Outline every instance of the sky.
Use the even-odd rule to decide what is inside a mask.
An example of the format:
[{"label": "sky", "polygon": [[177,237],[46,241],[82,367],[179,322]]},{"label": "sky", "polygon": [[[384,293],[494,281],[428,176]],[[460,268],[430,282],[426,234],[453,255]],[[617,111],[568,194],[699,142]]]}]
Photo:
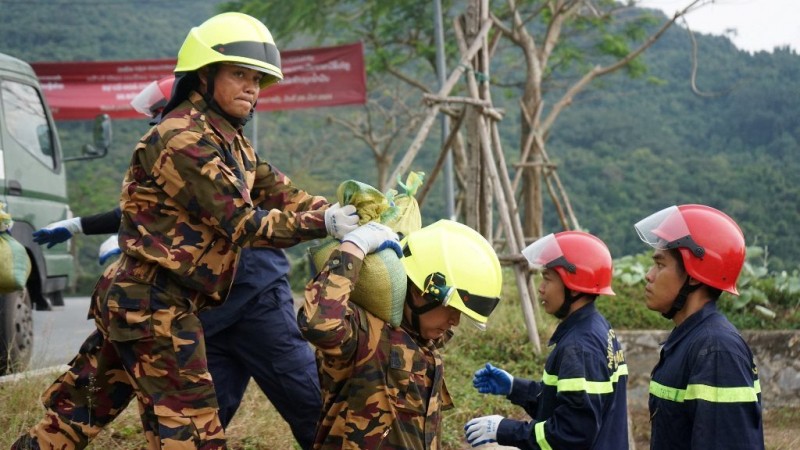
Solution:
[{"label": "sky", "polygon": [[[693,31],[706,34],[727,35],[738,48],[751,52],[760,51],[771,51],[777,46],[789,45],[793,50],[800,52],[800,0],[716,0],[712,3],[704,6],[686,16],[686,20]],[[642,0],[639,5],[660,9],[670,16],[690,3],[692,0]],[[726,29],[736,29],[736,34],[727,34]]]}]

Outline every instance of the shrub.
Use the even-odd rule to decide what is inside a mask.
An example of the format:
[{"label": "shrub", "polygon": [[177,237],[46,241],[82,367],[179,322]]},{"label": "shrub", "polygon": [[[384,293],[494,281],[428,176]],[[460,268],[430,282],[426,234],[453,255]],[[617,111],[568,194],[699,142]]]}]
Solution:
[{"label": "shrub", "polygon": [[[746,261],[738,281],[739,297],[724,292],[718,301],[718,307],[738,329],[800,329],[800,270],[796,269],[790,273],[784,271],[775,273],[768,270],[768,262],[766,250],[760,247],[748,247]],[[650,258],[651,252],[619,258],[614,263],[614,289],[618,296],[598,301],[598,307],[616,329],[664,329],[672,327],[672,322],[662,318],[658,313],[647,310],[643,299],[643,295],[646,282],[644,277],[651,264]]]}]

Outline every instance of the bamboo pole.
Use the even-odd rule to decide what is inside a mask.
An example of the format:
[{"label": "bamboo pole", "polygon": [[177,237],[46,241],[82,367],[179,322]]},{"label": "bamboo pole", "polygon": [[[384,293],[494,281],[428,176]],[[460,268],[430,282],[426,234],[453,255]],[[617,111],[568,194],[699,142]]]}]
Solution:
[{"label": "bamboo pole", "polygon": [[[506,195],[507,191],[504,187],[493,152],[491,139],[485,117],[480,115],[477,120],[482,159],[493,186],[500,219],[503,225],[507,242],[507,250],[513,254],[521,253],[521,244],[524,244],[524,240],[520,240],[522,235],[521,224],[517,231],[514,226],[520,222],[518,214],[513,215],[517,220],[515,224],[509,210],[509,204],[514,204],[513,195],[511,200],[508,200]],[[520,296],[520,301],[529,339],[538,355],[541,351],[541,346],[536,322],[532,306],[527,268],[524,272],[518,263],[514,268],[516,282]],[[479,98],[478,86],[473,71],[468,71],[467,77],[469,92],[472,97]],[[463,54],[467,47],[463,31],[460,25],[456,20],[455,29],[458,45]],[[507,174],[504,169],[503,173]]]},{"label": "bamboo pole", "polygon": [[[441,103],[436,103],[430,107],[415,138],[406,153],[390,176],[386,179],[386,185],[381,189],[384,191],[388,190],[394,184],[396,179],[407,171],[423,144],[429,133],[435,119],[441,107]],[[466,69],[468,63],[480,49],[482,45],[482,40],[488,33],[491,27],[492,23],[491,19],[486,19],[478,34],[478,37],[469,48],[463,54],[459,63],[436,95],[441,96],[447,96]]]},{"label": "bamboo pole", "polygon": [[437,176],[444,164],[447,155],[451,152],[451,148],[457,137],[460,128],[466,114],[463,109],[461,113],[458,117],[456,123],[451,126],[450,132],[440,152],[440,154],[434,167],[430,174],[427,176],[417,197],[418,205],[422,205]]}]

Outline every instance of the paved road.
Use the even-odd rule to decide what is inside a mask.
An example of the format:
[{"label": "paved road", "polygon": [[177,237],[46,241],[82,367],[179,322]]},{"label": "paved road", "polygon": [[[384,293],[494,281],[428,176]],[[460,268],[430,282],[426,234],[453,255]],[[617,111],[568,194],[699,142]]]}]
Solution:
[{"label": "paved road", "polygon": [[66,297],[64,307],[56,307],[51,311],[34,311],[33,317],[34,327],[34,343],[31,369],[37,369],[64,364],[68,363],[75,355],[85,339],[94,329],[93,321],[86,319],[89,303],[89,297]]}]

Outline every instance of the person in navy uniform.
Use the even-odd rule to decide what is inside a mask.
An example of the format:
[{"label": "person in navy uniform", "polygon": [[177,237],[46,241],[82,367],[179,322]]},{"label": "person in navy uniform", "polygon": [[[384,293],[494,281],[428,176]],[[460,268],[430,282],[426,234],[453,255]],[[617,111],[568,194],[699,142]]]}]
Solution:
[{"label": "person in navy uniform", "polygon": [[505,395],[513,404],[523,407],[534,420],[522,421],[491,415],[470,420],[465,427],[466,439],[473,447],[492,442],[527,450],[562,449],[624,450],[628,448],[626,397],[627,367],[622,349],[611,326],[595,307],[594,301],[600,295],[615,295],[611,286],[613,268],[611,256],[605,244],[597,237],[581,231],[567,231],[542,237],[521,252],[532,266],[543,271],[538,293],[545,311],[562,320],[548,343],[551,349],[541,381],[520,379],[489,363],[475,373],[472,384],[483,394]]},{"label": "person in navy uniform", "polygon": [[688,204],[666,208],[638,222],[635,227],[641,239],[654,248],[653,265],[646,274],[645,296],[648,308],[673,321],[675,326],[661,349],[659,361],[652,373],[649,389],[649,407],[651,419],[651,450],[720,449],[764,450],[760,383],[752,352],[735,327],[717,310],[716,303],[722,292],[738,295],[736,283],[745,259],[745,243],[743,234],[735,221],[721,211],[702,205]]}]

